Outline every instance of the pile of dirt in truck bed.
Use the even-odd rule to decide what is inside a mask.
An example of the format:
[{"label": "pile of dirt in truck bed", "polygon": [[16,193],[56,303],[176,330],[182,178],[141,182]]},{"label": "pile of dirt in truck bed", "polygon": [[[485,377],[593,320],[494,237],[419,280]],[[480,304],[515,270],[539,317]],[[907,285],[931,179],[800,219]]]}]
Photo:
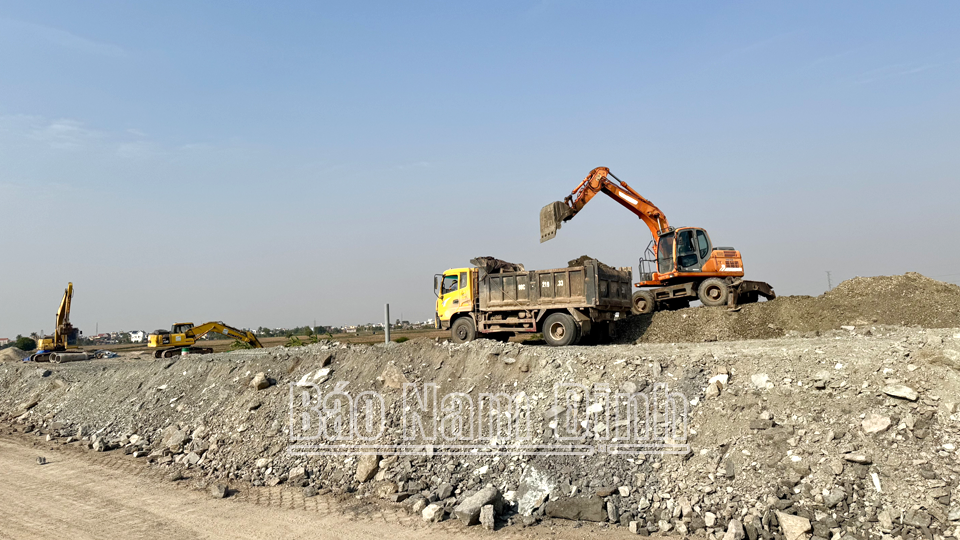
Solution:
[{"label": "pile of dirt in truck bed", "polygon": [[0,362],[18,361],[22,361],[22,359],[30,355],[30,354],[19,349],[15,347],[10,347],[0,351]]},{"label": "pile of dirt in truck bed", "polygon": [[602,268],[608,271],[612,271],[616,269],[608,265],[603,263],[596,258],[584,255],[575,259],[568,261],[568,267],[576,267],[583,266],[586,261],[592,260],[596,261],[600,268]]},{"label": "pile of dirt in truck bed", "polygon": [[726,307],[709,308],[697,307],[673,311],[666,311],[631,318],[621,326],[618,341],[653,343],[718,341],[782,337],[793,333],[808,334],[837,330],[842,326],[860,327],[873,324],[943,328],[960,327],[960,286],[941,282],[916,273],[893,276],[859,277],[845,281],[832,290],[818,297],[800,296],[780,297],[772,301],[745,305],[737,312],[728,311]]}]

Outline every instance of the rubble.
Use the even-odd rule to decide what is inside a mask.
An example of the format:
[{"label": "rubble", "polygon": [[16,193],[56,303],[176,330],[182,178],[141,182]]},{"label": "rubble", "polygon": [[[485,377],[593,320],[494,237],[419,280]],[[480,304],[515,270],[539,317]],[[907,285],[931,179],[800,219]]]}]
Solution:
[{"label": "rubble", "polygon": [[[448,520],[450,528],[479,524],[518,527],[559,519],[592,522],[645,535],[664,533],[699,538],[774,538],[791,534],[828,539],[864,537],[921,538],[924,526],[935,536],[950,538],[958,526],[960,418],[956,416],[960,371],[939,360],[945,350],[960,349],[960,330],[886,325],[853,320],[856,330],[758,340],[556,348],[482,340],[459,345],[420,338],[390,347],[321,343],[304,346],[130,362],[107,360],[51,366],[48,378],[36,377],[34,365],[0,364],[0,427],[51,439],[49,443],[144,456],[142,462],[218,496],[230,485],[243,492],[268,485],[307,496],[391,506],[422,521]],[[402,443],[400,378],[416,386],[434,382],[440,394],[502,392],[516,397],[517,411],[530,415],[532,439],[501,437],[484,445],[495,452],[453,456],[431,451],[442,439],[424,445],[422,455],[364,455],[304,456],[288,452],[289,386],[332,398],[338,392],[376,392],[384,398],[386,429],[374,444]],[[571,419],[568,407],[554,403],[554,384],[579,385],[574,402],[613,431],[616,393],[651,392],[666,385],[684,399],[676,403],[688,411],[686,439],[674,439],[660,432],[655,441],[690,445],[670,454],[613,453],[598,449],[588,455],[526,455],[512,449],[539,444],[559,446],[556,429]],[[581,426],[576,443],[600,449],[611,443],[595,420]],[[891,395],[884,389],[899,384],[917,393],[915,401]],[[276,385],[260,390],[249,385],[259,372]],[[718,392],[706,400],[711,385]]]}]

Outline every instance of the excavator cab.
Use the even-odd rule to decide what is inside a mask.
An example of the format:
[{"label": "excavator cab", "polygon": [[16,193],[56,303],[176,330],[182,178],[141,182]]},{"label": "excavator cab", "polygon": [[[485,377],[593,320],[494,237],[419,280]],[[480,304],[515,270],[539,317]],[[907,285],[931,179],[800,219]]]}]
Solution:
[{"label": "excavator cab", "polygon": [[194,328],[194,323],[177,323],[171,326],[171,334],[184,334],[190,329]]},{"label": "excavator cab", "polygon": [[672,230],[660,236],[658,243],[657,263],[658,273],[665,274],[676,271],[681,272],[700,272],[711,257],[712,245],[706,231],[700,228],[683,228]]}]

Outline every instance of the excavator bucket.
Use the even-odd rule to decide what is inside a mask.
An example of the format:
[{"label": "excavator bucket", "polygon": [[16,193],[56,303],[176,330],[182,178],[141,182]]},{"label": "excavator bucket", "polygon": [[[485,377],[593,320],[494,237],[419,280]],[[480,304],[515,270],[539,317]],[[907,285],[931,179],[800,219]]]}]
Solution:
[{"label": "excavator bucket", "polygon": [[556,201],[543,207],[540,212],[540,242],[542,243],[555,237],[558,229],[561,227],[562,222],[572,217],[574,213],[568,205],[560,201]]}]

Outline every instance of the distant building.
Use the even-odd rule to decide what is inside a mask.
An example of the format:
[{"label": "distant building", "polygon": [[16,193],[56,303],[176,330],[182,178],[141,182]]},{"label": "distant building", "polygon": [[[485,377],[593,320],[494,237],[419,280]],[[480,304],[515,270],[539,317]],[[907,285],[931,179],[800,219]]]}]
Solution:
[{"label": "distant building", "polygon": [[0,338],[0,346],[8,345],[11,341],[9,338]]},{"label": "distant building", "polygon": [[144,331],[134,331],[130,332],[130,336],[131,342],[136,343],[140,343],[146,341],[147,333]]}]

